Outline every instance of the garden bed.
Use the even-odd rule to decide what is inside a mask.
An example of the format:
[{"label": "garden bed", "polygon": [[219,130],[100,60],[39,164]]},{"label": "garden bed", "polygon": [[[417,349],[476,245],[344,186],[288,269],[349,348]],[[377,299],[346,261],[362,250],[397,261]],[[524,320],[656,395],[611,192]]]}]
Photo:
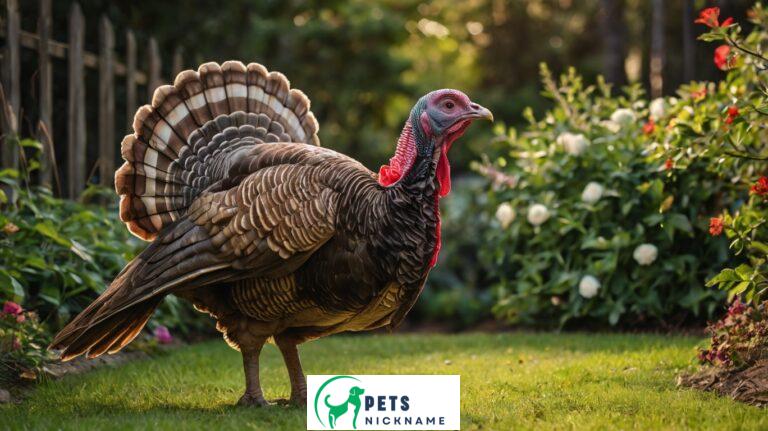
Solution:
[{"label": "garden bed", "polygon": [[768,359],[742,370],[734,370],[715,368],[707,368],[697,373],[680,376],[679,385],[706,391],[712,391],[722,396],[726,396],[751,405],[762,407],[768,406]]}]

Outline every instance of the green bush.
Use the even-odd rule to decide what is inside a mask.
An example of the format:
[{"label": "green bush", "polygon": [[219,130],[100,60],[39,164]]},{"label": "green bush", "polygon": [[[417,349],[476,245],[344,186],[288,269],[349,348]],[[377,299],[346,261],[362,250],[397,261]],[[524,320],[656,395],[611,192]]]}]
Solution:
[{"label": "green bush", "polygon": [[[486,214],[496,214],[497,220],[487,232],[482,255],[499,280],[497,287],[498,301],[493,310],[501,317],[513,321],[565,324],[573,319],[610,323],[674,325],[711,318],[725,295],[706,287],[703,282],[729,261],[725,239],[708,235],[708,215],[737,201],[739,194],[730,181],[725,181],[703,161],[680,162],[680,157],[668,158],[667,150],[674,139],[685,140],[690,127],[700,127],[698,111],[721,112],[724,104],[717,98],[702,100],[698,91],[703,84],[684,85],[677,98],[658,99],[648,104],[638,86],[627,87],[621,96],[611,97],[611,89],[602,81],[587,87],[573,69],[556,81],[545,66],[541,66],[545,93],[556,105],[537,120],[529,110],[526,115],[529,125],[522,131],[498,127],[495,149],[499,157],[476,168],[496,183],[490,190]],[[711,90],[726,93],[729,87],[722,85]]]},{"label": "green bush", "polygon": [[698,101],[689,117],[676,123],[676,133],[670,136],[667,147],[659,150],[667,157],[674,157],[682,167],[701,163],[742,195],[742,199],[720,213],[715,207],[711,212],[712,235],[724,234],[730,242],[730,248],[746,262],[724,269],[707,283],[728,292],[730,301],[739,296],[756,306],[768,297],[768,228],[765,214],[768,207],[768,179],[765,175],[768,156],[765,146],[768,135],[767,123],[768,105],[766,90],[768,83],[765,74],[768,59],[760,53],[762,44],[768,39],[768,11],[758,3],[749,14],[753,27],[750,33],[743,35],[740,24],[722,25],[717,8],[704,9],[698,22],[711,28],[701,36],[702,40],[723,43],[714,50],[714,62],[722,69],[728,71],[727,77],[716,85],[703,86]]},{"label": "green bush", "polygon": [[[30,186],[26,176],[19,171],[8,169],[0,171],[0,246],[0,301],[14,301],[37,313],[42,323],[52,332],[59,329],[84,308],[99,294],[104,291],[117,273],[142,249],[145,244],[130,234],[118,217],[117,202],[113,191],[92,186],[81,196],[80,202],[56,198],[48,188]],[[183,330],[204,328],[207,317],[171,296],[162,305],[149,325],[153,328],[158,324]],[[30,152],[38,152],[40,144],[30,140],[24,140],[19,143]],[[38,166],[35,156],[27,160],[27,175]]]}]

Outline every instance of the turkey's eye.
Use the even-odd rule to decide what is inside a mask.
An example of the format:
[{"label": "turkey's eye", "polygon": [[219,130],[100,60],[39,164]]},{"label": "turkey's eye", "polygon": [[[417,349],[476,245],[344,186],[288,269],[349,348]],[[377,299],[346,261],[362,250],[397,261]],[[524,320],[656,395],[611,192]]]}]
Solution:
[{"label": "turkey's eye", "polygon": [[449,110],[454,108],[454,103],[451,101],[447,101],[445,104],[446,109],[450,109]]}]

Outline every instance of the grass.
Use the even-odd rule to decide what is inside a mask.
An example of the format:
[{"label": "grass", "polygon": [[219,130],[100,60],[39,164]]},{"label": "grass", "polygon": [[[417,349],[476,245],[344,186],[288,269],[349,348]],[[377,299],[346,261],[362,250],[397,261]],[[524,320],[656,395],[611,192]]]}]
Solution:
[{"label": "grass", "polygon": [[[675,387],[675,375],[693,366],[694,347],[700,340],[682,336],[509,333],[505,334],[337,336],[307,344],[302,350],[306,371],[311,374],[462,374],[462,430],[559,429],[768,429],[767,412],[710,394]],[[240,355],[218,340],[177,349],[157,358],[43,383],[20,405],[0,406],[0,429],[199,429],[306,430],[304,409],[279,407],[260,409],[233,406],[243,387]],[[262,354],[262,379],[267,399],[287,397],[290,389],[278,350],[269,345]]]}]

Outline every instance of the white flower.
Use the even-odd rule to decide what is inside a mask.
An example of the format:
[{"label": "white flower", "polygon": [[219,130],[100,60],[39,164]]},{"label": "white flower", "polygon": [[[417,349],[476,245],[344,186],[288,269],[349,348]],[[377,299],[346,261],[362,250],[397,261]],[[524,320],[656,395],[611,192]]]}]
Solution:
[{"label": "white flower", "polygon": [[573,155],[577,156],[583,153],[586,149],[589,143],[583,134],[575,134],[568,132],[564,132],[558,136],[556,140],[557,144],[562,146],[567,153]]},{"label": "white flower", "polygon": [[621,108],[613,112],[610,117],[611,121],[621,126],[625,126],[629,124],[634,122],[636,119],[635,113],[631,109]]},{"label": "white flower", "polygon": [[600,282],[592,275],[586,275],[582,277],[579,283],[578,290],[580,295],[585,298],[591,298],[597,295],[597,293],[601,286]]},{"label": "white flower", "polygon": [[656,246],[652,244],[645,243],[640,245],[636,247],[633,253],[633,258],[638,264],[642,266],[646,266],[652,264],[657,258],[658,254],[658,250]]},{"label": "white flower", "polygon": [[545,205],[539,204],[533,204],[528,208],[527,218],[528,222],[534,226],[539,226],[547,221],[550,216],[549,211]]},{"label": "white flower", "polygon": [[664,117],[666,111],[665,108],[665,102],[664,98],[659,97],[650,102],[649,109],[649,113],[651,118],[656,121]]},{"label": "white flower", "polygon": [[502,228],[506,229],[514,220],[516,218],[516,214],[514,210],[510,204],[505,202],[505,203],[500,204],[496,211],[495,216],[501,224]]},{"label": "white flower", "polygon": [[611,132],[616,133],[620,130],[621,126],[617,123],[614,122],[610,120],[605,120],[600,122],[600,124]]},{"label": "white flower", "polygon": [[591,182],[586,185],[583,191],[581,197],[583,202],[589,204],[593,204],[599,201],[603,195],[604,191],[604,187],[600,184],[596,182]]}]

